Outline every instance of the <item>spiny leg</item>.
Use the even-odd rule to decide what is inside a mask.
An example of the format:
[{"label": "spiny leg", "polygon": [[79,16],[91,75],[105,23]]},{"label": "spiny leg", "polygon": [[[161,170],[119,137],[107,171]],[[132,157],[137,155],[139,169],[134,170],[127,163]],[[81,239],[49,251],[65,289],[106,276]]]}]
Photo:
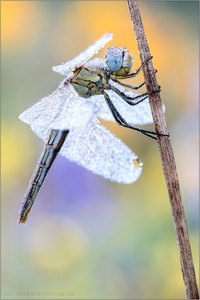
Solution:
[{"label": "spiny leg", "polygon": [[[119,95],[123,100],[129,104],[129,105],[134,106],[140,103],[146,99],[147,99],[149,94],[148,93],[144,93],[136,96],[134,97],[129,96],[125,94],[125,93],[121,91],[117,88],[109,84],[109,87]],[[157,90],[151,92],[150,94],[157,93],[155,92],[160,92],[160,85]]]},{"label": "spiny leg", "polygon": [[135,85],[126,84],[120,81],[115,78],[112,78],[113,81],[123,86],[133,90],[136,90],[142,87],[145,83],[145,82],[140,83],[140,84],[135,86]]},{"label": "spiny leg", "polygon": [[[126,84],[118,80],[119,79],[126,79],[131,77],[127,77],[126,77],[127,75],[122,77],[117,76],[113,74],[110,74],[110,78],[115,82],[123,86],[133,90],[136,90],[142,87],[145,83],[145,81],[141,83],[140,84],[135,86],[135,85]],[[155,68],[154,72],[157,73],[157,71]],[[127,74],[129,75],[128,76],[130,75],[132,74]],[[133,77],[135,76],[130,76]]]},{"label": "spiny leg", "polygon": [[134,106],[140,103],[146,99],[148,98],[148,93],[144,93],[140,95],[134,96],[136,97],[131,97],[127,95],[123,92],[119,90],[115,87],[111,85],[109,85],[111,90],[112,90],[118,94],[125,102],[132,106]]},{"label": "spiny leg", "polygon": [[136,71],[136,72],[128,74],[124,76],[117,76],[118,79],[126,79],[136,77],[142,69],[147,62],[153,58],[153,56],[150,56],[150,57],[146,59]]},{"label": "spiny leg", "polygon": [[105,91],[104,96],[109,107],[113,116],[117,123],[123,126],[137,131],[140,132],[145,135],[152,138],[153,139],[157,140],[157,136],[156,138],[157,133],[152,131],[145,130],[131,125],[126,122],[117,110],[112,102],[110,98],[106,93]]}]

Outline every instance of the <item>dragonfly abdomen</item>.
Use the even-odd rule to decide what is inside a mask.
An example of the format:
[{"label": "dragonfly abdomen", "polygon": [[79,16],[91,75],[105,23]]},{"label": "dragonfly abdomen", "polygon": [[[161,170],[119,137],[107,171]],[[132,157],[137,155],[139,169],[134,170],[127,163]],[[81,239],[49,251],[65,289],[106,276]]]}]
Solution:
[{"label": "dragonfly abdomen", "polygon": [[30,182],[21,207],[19,215],[19,223],[23,223],[25,222],[38,193],[52,164],[56,157],[66,138],[69,131],[67,130],[64,131],[60,130],[52,130],[48,140],[41,155]]}]

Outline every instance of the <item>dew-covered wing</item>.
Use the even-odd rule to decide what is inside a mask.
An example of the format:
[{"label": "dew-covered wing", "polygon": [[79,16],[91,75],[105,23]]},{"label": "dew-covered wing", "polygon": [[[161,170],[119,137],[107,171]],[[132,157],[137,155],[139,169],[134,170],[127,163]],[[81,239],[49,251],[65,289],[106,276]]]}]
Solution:
[{"label": "dew-covered wing", "polygon": [[[83,127],[70,130],[64,143],[59,153],[66,158],[91,171],[96,174],[103,176],[105,178],[121,183],[129,184],[137,180],[141,174],[142,170],[142,164],[137,157],[126,145],[103,126],[95,117],[93,120]],[[35,126],[33,124],[32,129],[36,135],[44,141],[46,141],[50,135],[51,129]]]},{"label": "dew-covered wing", "polygon": [[91,58],[96,54],[98,53],[100,49],[102,49],[105,45],[107,43],[113,38],[113,34],[111,33],[106,33],[92,45],[82,52],[77,56],[71,60],[64,63],[61,65],[52,67],[53,71],[60,73],[62,75],[66,76],[67,80],[68,79],[72,76],[73,76],[73,71],[81,66],[87,61]]},{"label": "dew-covered wing", "polygon": [[96,109],[94,105],[90,103],[85,99],[79,96],[71,84],[69,84],[60,88],[59,88],[49,95],[45,97],[22,113],[19,117],[19,119],[30,125],[30,126],[36,130],[36,128],[43,128],[58,129],[62,130],[75,128],[83,126],[93,117]]},{"label": "dew-covered wing", "polygon": [[101,126],[100,122],[95,118],[83,128],[77,128],[70,131],[65,142],[60,151],[61,155],[70,160],[75,162],[79,165],[97,174],[114,181],[127,184],[134,182],[140,176],[142,169],[141,165],[138,161],[137,156],[121,141],[116,137],[102,125]]},{"label": "dew-covered wing", "polygon": [[106,62],[102,59],[98,57],[94,57],[96,58],[91,59],[85,63],[84,64],[83,66],[85,66],[83,67],[93,72],[96,72],[100,70],[98,69],[106,69],[107,67]]}]

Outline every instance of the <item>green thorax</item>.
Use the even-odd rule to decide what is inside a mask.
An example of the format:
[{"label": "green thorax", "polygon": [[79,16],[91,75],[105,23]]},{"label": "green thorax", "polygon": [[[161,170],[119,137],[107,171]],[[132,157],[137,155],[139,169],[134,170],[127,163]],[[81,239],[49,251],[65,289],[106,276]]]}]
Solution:
[{"label": "green thorax", "polygon": [[107,83],[108,81],[108,77],[104,70],[100,69],[95,71],[96,72],[87,69],[85,68],[81,68],[77,70],[76,74],[71,81],[71,83],[79,95],[80,96],[85,97],[89,97],[93,95],[103,94],[104,93],[104,89],[109,88]]}]

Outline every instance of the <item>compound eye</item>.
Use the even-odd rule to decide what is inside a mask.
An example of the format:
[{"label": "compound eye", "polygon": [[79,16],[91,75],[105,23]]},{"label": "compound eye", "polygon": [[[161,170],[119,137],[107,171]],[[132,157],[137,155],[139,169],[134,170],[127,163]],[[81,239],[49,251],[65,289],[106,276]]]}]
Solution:
[{"label": "compound eye", "polygon": [[113,47],[111,47],[106,50],[106,52],[105,57],[107,65],[110,71],[115,72],[121,69],[123,61],[123,52],[121,48]]}]

